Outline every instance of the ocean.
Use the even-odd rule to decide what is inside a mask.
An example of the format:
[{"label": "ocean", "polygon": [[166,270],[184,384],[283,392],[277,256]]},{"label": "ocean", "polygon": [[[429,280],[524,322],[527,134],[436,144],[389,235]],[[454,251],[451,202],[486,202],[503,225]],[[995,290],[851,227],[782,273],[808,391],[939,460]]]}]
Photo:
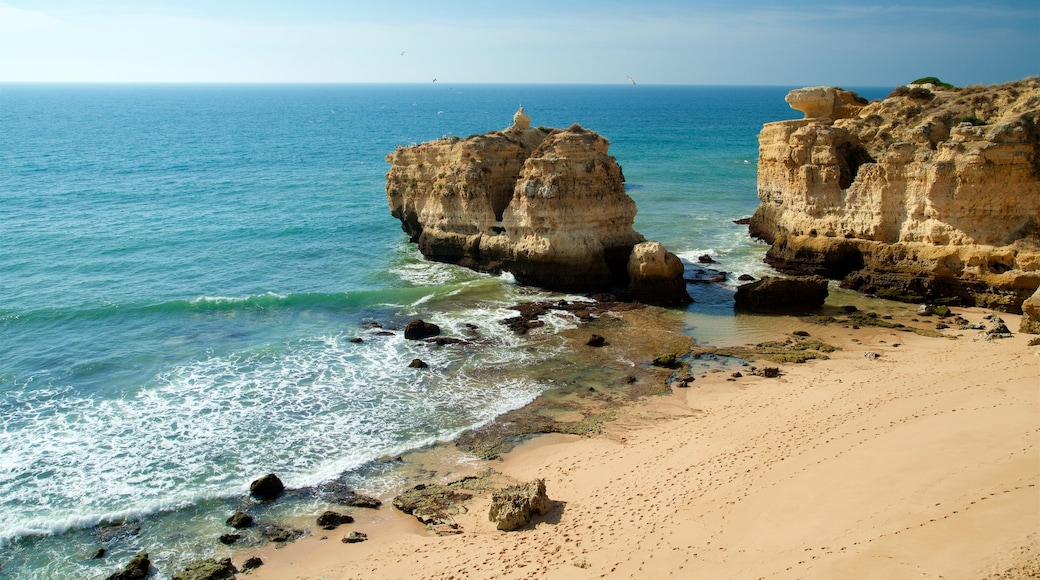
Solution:
[{"label": "ocean", "polygon": [[[765,122],[801,117],[783,102],[790,87],[431,85],[0,85],[0,578],[104,578],[138,551],[148,551],[163,573],[196,557],[228,553],[214,540],[256,476],[275,472],[291,487],[312,486],[338,477],[375,496],[401,483],[378,459],[446,440],[529,402],[548,388],[544,371],[562,356],[554,332],[576,323],[562,314],[529,336],[516,336],[498,322],[514,314],[509,305],[556,295],[516,285],[508,275],[493,276],[423,260],[387,210],[384,156],[397,146],[506,128],[521,104],[537,126],[567,127],[576,122],[607,137],[638,207],[635,230],[661,242],[695,268],[698,256],[709,253],[730,276],[770,273],[761,261],[766,249],[732,221],[754,213],[758,131]],[[733,281],[723,285],[690,285],[695,301],[685,312],[687,331],[700,342],[730,341],[749,323],[732,314]],[[466,347],[433,349],[391,332],[416,316],[439,324],[449,336],[477,335]],[[288,515],[310,509],[302,499],[283,508]],[[431,365],[426,371],[407,368],[419,356]],[[887,89],[859,89],[868,98],[883,97]]]}]

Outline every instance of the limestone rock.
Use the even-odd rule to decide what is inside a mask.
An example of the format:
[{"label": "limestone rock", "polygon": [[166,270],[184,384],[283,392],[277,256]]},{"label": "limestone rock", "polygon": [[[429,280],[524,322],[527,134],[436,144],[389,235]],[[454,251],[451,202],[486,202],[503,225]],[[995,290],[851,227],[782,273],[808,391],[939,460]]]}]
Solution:
[{"label": "limestone rock", "polygon": [[538,479],[528,483],[509,487],[493,493],[489,516],[489,521],[496,522],[497,530],[508,531],[515,530],[527,524],[533,516],[547,514],[552,506],[551,500],[547,497],[544,479]]},{"label": "limestone rock", "polygon": [[658,241],[648,241],[634,246],[630,255],[627,267],[630,283],[629,288],[634,298],[646,303],[664,306],[688,304],[692,301],[686,289],[686,284],[683,278],[684,267],[680,259],[667,250]]},{"label": "limestone rock", "polygon": [[173,575],[173,580],[234,580],[236,570],[230,558],[225,558],[221,560],[199,560],[192,563],[179,572]]},{"label": "limestone rock", "polygon": [[1023,316],[1020,327],[1019,332],[1034,334],[1040,334],[1040,288],[1038,288],[1031,297],[1024,301],[1022,305]]},{"label": "limestone rock", "polygon": [[735,296],[735,309],[757,312],[804,312],[819,309],[823,304],[828,293],[827,280],[819,276],[784,278],[767,276],[755,281],[738,287]]},{"label": "limestone rock", "polygon": [[151,567],[151,562],[147,553],[139,553],[130,560],[123,569],[108,576],[105,580],[142,580],[147,577]]},{"label": "limestone rock", "polygon": [[771,244],[766,261],[788,274],[816,274],[843,280],[843,286],[884,297],[911,301],[983,306],[1015,312],[1040,284],[1040,79],[1033,78],[997,86],[897,90],[888,98],[859,107],[857,103],[844,104],[840,92],[815,88],[793,91],[788,100],[808,118],[766,124],[759,135],[758,208],[749,225],[751,234]]},{"label": "limestone rock", "polygon": [[415,516],[420,522],[430,525],[449,524],[454,522],[453,516],[467,512],[462,504],[471,498],[472,494],[460,491],[451,485],[434,485],[420,484],[394,498],[393,503],[394,507],[408,514]]},{"label": "limestone rock", "polygon": [[284,485],[278,477],[274,474],[268,474],[253,481],[250,486],[250,495],[256,499],[262,501],[272,501],[281,495],[285,489]]},{"label": "limestone rock", "polygon": [[519,110],[511,128],[461,139],[454,137],[396,149],[385,158],[392,165],[386,176],[387,199],[392,215],[400,220],[405,231],[427,259],[459,264],[482,271],[512,273],[519,283],[564,291],[586,291],[626,286],[628,257],[633,247],[645,239],[633,229],[636,204],[625,192],[623,172],[614,157],[608,155],[608,140],[576,124],[564,130],[531,127],[529,117]]},{"label": "limestone rock", "polygon": [[867,104],[866,100],[858,97],[855,93],[832,87],[809,87],[791,91],[785,99],[793,109],[803,112],[806,119],[813,118],[827,118],[831,119],[844,118],[854,115],[858,110]]}]

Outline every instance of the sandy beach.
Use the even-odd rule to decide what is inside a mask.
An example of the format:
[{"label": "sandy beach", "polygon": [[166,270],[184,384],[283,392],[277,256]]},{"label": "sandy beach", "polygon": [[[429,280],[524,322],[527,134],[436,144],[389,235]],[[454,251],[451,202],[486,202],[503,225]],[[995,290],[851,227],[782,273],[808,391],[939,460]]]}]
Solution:
[{"label": "sandy beach", "polygon": [[[388,504],[377,510],[353,510],[356,522],[327,533],[313,528],[310,536],[285,547],[237,552],[234,563],[259,554],[265,565],[239,577],[260,579],[531,578],[1037,578],[1040,571],[1040,347],[1027,345],[1034,336],[1015,333],[1010,339],[984,340],[977,330],[945,330],[949,338],[928,337],[892,329],[809,324],[790,317],[788,331],[800,329],[840,349],[824,360],[782,365],[780,378],[710,373],[668,395],[646,398],[627,406],[596,436],[550,435],[535,437],[488,466],[518,482],[544,477],[553,510],[518,532],[499,532],[487,518],[491,494],[477,495],[458,519],[463,533],[439,537]],[[981,309],[954,310],[975,324],[991,313]],[[350,531],[365,532],[370,540],[353,545],[339,541]],[[1020,317],[1000,314],[1014,332]]]}]

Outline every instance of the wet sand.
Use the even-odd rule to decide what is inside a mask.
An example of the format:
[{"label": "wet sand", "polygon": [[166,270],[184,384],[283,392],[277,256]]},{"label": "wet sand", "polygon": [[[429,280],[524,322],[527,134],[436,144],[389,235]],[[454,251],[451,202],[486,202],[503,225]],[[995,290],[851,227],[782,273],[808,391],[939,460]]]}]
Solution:
[{"label": "wet sand", "polygon": [[[985,341],[976,330],[945,330],[946,339],[883,328],[812,324],[786,317],[775,330],[779,336],[800,329],[838,348],[828,359],[781,365],[781,377],[731,376],[731,370],[699,373],[690,388],[671,388],[668,394],[643,398],[618,407],[600,435],[551,435],[537,436],[496,460],[458,465],[458,476],[490,466],[508,482],[544,478],[554,509],[518,532],[499,532],[487,518],[491,494],[477,495],[458,518],[461,534],[438,536],[387,504],[377,510],[353,510],[356,522],[329,532],[312,528],[311,536],[279,549],[272,547],[235,554],[236,565],[257,554],[266,564],[242,577],[279,579],[502,578],[1030,578],[1040,573],[1040,347],[1028,345],[1030,334]],[[658,340],[622,342],[619,336],[595,355],[610,361],[650,360]],[[638,315],[622,331],[634,337],[675,330]],[[991,313],[980,309],[954,309],[975,324]],[[353,545],[339,541],[351,530],[366,533],[370,540]],[[1015,331],[1020,317],[1001,315]],[[934,326],[938,319],[919,319],[917,327]]]}]

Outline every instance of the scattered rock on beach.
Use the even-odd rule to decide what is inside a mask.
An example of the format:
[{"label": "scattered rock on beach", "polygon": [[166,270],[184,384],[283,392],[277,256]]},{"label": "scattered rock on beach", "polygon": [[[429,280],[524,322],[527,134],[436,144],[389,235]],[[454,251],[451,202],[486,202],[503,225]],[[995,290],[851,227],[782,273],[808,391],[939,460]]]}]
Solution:
[{"label": "scattered rock on beach", "polygon": [[330,510],[322,513],[317,519],[317,525],[326,530],[330,530],[334,529],[340,525],[345,524],[353,523],[354,518],[349,515],[336,512]]},{"label": "scattered rock on beach", "polygon": [[173,580],[234,580],[237,571],[232,563],[231,558],[225,558],[221,560],[200,560],[193,562],[177,573],[172,576]]},{"label": "scattered rock on beach", "polygon": [[130,560],[123,569],[108,576],[105,580],[141,580],[147,577],[151,567],[151,562],[147,553],[139,553]]},{"label": "scattered rock on beach", "polygon": [[264,476],[252,482],[250,486],[250,495],[256,499],[265,502],[272,501],[278,497],[284,492],[285,488],[283,482],[273,473]]},{"label": "scattered rock on beach", "polygon": [[587,346],[594,347],[602,347],[607,344],[605,339],[603,336],[596,334],[592,334],[586,343]]},{"label": "scattered rock on beach", "polygon": [[704,264],[711,264],[718,263],[710,255],[705,254],[698,257],[698,262]]},{"label": "scattered rock on beach", "polygon": [[493,493],[489,516],[489,521],[496,522],[497,530],[508,531],[515,530],[528,524],[532,517],[548,513],[552,506],[551,500],[547,497],[544,479],[537,479],[528,483],[509,487]]},{"label": "scattered rock on beach", "polygon": [[353,531],[347,535],[342,538],[341,542],[346,543],[357,543],[365,541],[368,539],[367,534],[359,532]]},{"label": "scattered rock on beach", "polygon": [[419,358],[415,358],[408,364],[409,368],[421,369],[425,369],[429,367],[429,364]]},{"label": "scattered rock on beach", "polygon": [[290,528],[275,524],[263,524],[258,526],[263,537],[272,542],[279,543],[285,543],[294,541],[303,536],[304,532]]},{"label": "scattered rock on beach", "polygon": [[221,544],[227,545],[231,545],[236,543],[241,540],[243,536],[239,534],[230,533],[226,533],[221,535],[218,539]]},{"label": "scattered rock on beach", "polygon": [[[382,502],[378,499],[358,493],[344,483],[339,481],[330,481],[321,484],[314,490],[314,494],[319,498],[329,502],[345,506],[368,508],[378,508]],[[392,458],[391,461],[396,461],[401,458]]]},{"label": "scattered rock on beach", "polygon": [[247,571],[255,569],[263,565],[264,563],[261,558],[254,556],[247,559],[242,565],[241,570],[243,571]]}]

